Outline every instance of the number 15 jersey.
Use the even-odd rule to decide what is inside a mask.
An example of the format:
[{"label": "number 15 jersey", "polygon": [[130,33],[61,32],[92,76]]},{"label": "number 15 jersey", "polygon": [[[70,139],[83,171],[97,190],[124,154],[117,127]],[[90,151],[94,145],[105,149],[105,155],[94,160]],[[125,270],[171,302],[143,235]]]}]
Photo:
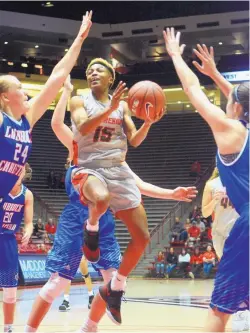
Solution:
[{"label": "number 15 jersey", "polygon": [[16,183],[21,173],[31,151],[32,142],[31,135],[31,130],[30,125],[26,117],[22,116],[20,120],[18,121],[3,112],[2,111],[3,118],[3,122],[0,126],[0,202],[9,193]]},{"label": "number 15 jersey", "polygon": [[[95,161],[99,160],[103,161],[112,160],[113,162],[120,163],[125,160],[127,151],[127,138],[123,127],[124,121],[124,113],[123,102],[120,102],[118,109],[111,113],[108,118],[104,121],[92,132],[84,136],[78,131],[73,121],[72,122],[72,128],[74,135],[74,164],[80,166],[84,166],[91,163],[94,167]],[[82,97],[85,110],[89,118],[101,112],[110,105],[110,102],[106,103],[98,102],[90,90],[89,93]]]}]

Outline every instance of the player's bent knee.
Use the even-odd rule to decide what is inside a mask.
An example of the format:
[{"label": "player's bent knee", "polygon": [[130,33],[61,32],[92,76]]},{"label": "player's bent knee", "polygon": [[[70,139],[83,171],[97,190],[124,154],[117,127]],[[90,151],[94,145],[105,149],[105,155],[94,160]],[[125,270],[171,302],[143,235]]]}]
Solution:
[{"label": "player's bent knee", "polygon": [[53,273],[48,281],[43,287],[40,291],[39,294],[42,299],[48,303],[52,303],[65,289],[68,285],[69,281],[68,279],[61,277],[56,273]]},{"label": "player's bent knee", "polygon": [[97,211],[102,212],[106,212],[107,208],[108,210],[110,199],[110,194],[108,192],[104,192],[106,193],[98,194],[96,197],[96,203],[95,201]]},{"label": "player's bent knee", "polygon": [[16,303],[17,287],[12,287],[14,288],[3,288],[3,302],[5,303],[12,304]]}]

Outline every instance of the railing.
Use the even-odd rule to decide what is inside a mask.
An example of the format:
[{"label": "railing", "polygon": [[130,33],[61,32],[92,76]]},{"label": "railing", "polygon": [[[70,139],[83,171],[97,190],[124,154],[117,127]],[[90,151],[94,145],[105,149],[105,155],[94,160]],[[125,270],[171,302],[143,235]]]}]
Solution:
[{"label": "railing", "polygon": [[[190,203],[182,202],[178,202],[162,219],[161,223],[160,223],[151,231],[150,236],[151,240],[144,253],[144,259],[146,256],[151,254],[152,250],[155,246],[161,242],[168,233],[174,222],[176,216],[183,216],[190,207]],[[193,204],[200,203],[201,201],[202,191],[201,191],[206,181],[210,176],[215,165],[213,164],[208,167],[204,172],[202,176],[195,182],[194,186],[196,186],[199,192],[199,194],[193,202]]]},{"label": "railing", "polygon": [[51,217],[53,218],[56,223],[57,221],[58,215],[42,200],[38,194],[34,193],[33,192],[34,198],[34,210],[39,217],[40,218],[44,221],[46,221]]}]

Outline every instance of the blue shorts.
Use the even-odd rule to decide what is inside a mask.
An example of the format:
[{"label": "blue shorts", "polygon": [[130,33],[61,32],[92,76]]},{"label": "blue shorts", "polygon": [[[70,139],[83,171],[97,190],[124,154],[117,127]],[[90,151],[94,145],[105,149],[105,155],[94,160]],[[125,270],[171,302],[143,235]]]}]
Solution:
[{"label": "blue shorts", "polygon": [[0,234],[0,287],[4,287],[8,288],[11,287],[16,287],[18,284],[18,248],[16,239],[14,234]]},{"label": "blue shorts", "polygon": [[[83,253],[82,251],[83,241],[83,226],[88,217],[88,209],[80,203],[69,203],[64,209],[60,217],[54,243],[51,252],[48,254],[46,262],[46,270],[53,273],[57,272],[61,276],[67,279],[71,280],[74,278],[80,264]],[[92,265],[96,270],[114,268],[118,269],[121,261],[120,247],[114,235],[114,221],[110,212],[106,212],[100,219],[100,247],[101,257],[98,263]]]},{"label": "blue shorts", "polygon": [[57,272],[61,276],[67,279],[71,280],[74,278],[80,264],[83,253],[82,251],[83,235],[83,224],[88,216],[87,212],[85,215],[80,203],[78,204],[68,204],[64,209],[60,217],[57,230],[55,237],[53,246],[51,252],[48,254],[46,262],[46,270],[53,273]]},{"label": "blue shorts", "polygon": [[224,248],[223,255],[219,264],[210,306],[224,313],[232,314],[238,311],[249,309],[249,215],[248,206],[247,206],[235,223],[225,243]]},{"label": "blue shorts", "polygon": [[118,269],[120,265],[121,261],[121,255],[120,248],[118,243],[115,238],[112,245],[108,242],[104,244],[100,244],[100,250],[101,256],[100,254],[100,259],[96,264],[92,264],[93,267],[96,271],[105,270],[112,268]]}]

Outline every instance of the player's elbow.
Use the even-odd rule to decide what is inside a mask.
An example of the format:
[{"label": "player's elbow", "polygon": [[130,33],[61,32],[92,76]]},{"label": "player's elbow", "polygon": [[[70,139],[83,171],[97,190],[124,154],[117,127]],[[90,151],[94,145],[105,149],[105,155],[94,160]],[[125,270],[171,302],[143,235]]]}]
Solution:
[{"label": "player's elbow", "polygon": [[141,142],[137,142],[139,141],[134,137],[130,137],[132,138],[129,138],[129,143],[131,146],[135,148],[139,146]]},{"label": "player's elbow", "polygon": [[135,148],[136,148],[140,145],[137,143],[132,141],[131,143],[130,141],[130,145]]},{"label": "player's elbow", "polygon": [[56,65],[53,70],[51,74],[51,78],[55,79],[59,83],[62,85],[63,85],[63,84],[66,79],[68,75],[68,73],[64,68],[60,67],[57,65]]},{"label": "player's elbow", "polygon": [[189,98],[192,98],[192,96],[195,96],[197,92],[201,90],[200,82],[199,81],[197,77],[196,78],[191,84],[183,86],[183,89],[185,93],[186,93]]},{"label": "player's elbow", "polygon": [[51,126],[54,132],[59,132],[61,130],[62,124],[61,124],[56,121],[53,121],[52,119]]}]

